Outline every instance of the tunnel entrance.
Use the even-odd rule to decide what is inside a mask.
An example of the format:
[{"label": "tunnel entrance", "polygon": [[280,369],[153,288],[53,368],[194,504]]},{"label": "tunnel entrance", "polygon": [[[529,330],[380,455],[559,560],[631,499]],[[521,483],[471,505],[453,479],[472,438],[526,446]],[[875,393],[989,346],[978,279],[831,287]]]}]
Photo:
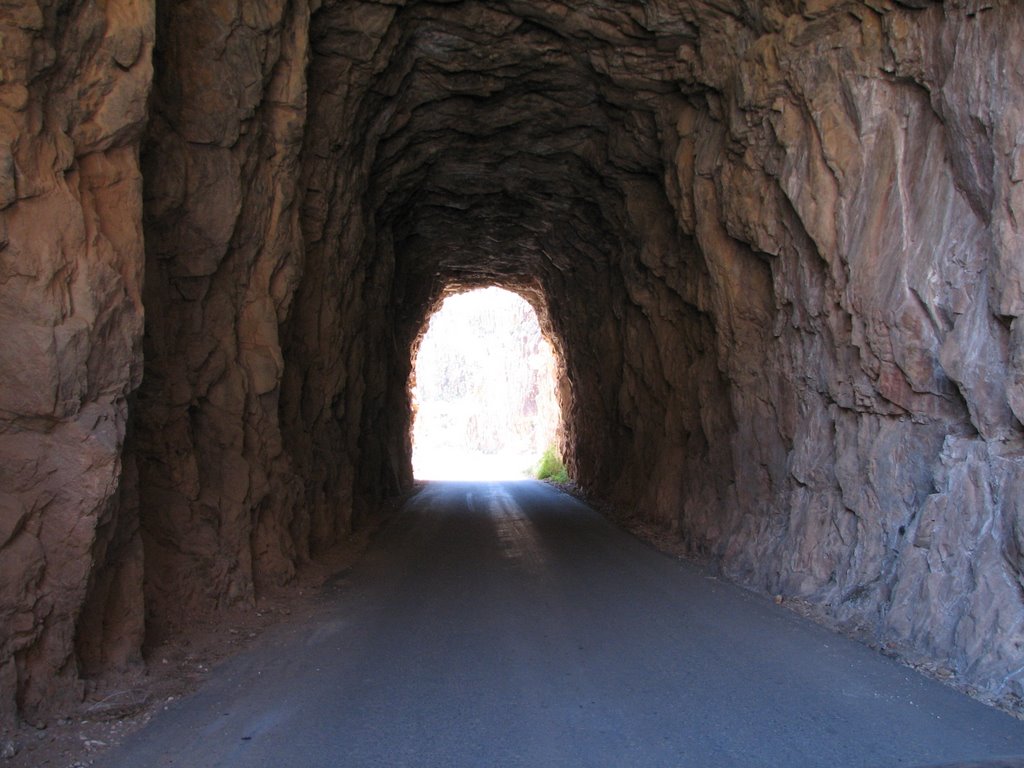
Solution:
[{"label": "tunnel entrance", "polygon": [[450,479],[473,480],[512,479],[530,476],[542,454],[555,443],[561,417],[556,392],[557,365],[552,346],[544,336],[533,307],[524,298],[508,290],[492,287],[449,295],[427,321],[415,346],[410,388],[413,416],[413,475],[418,479]]}]

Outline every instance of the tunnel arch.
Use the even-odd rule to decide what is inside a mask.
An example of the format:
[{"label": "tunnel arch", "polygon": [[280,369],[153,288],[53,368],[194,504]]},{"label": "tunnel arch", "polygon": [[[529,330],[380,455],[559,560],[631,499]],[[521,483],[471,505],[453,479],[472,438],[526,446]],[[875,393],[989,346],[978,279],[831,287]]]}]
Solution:
[{"label": "tunnel arch", "polygon": [[585,492],[674,532],[686,548],[753,588],[807,600],[831,620],[941,663],[1000,696],[1024,695],[1014,631],[1022,619],[1022,316],[1020,110],[1024,88],[1013,40],[1024,39],[1024,12],[1008,1],[977,12],[961,3],[624,2],[620,3],[430,2],[161,3],[138,16],[75,0],[10,30],[12,107],[0,105],[0,254],[11,263],[4,319],[11,329],[0,399],[3,510],[13,522],[0,546],[18,574],[3,610],[26,629],[4,635],[6,711],[33,711],[74,693],[80,670],[94,674],[138,664],[141,638],[228,603],[245,604],[348,535],[381,501],[410,487],[406,391],[410,346],[425,312],[447,284],[521,286],[545,305],[573,387],[565,419],[570,468]]},{"label": "tunnel arch", "polygon": [[[408,487],[407,351],[425,310],[447,283],[526,285],[546,299],[574,390],[565,418],[571,470],[588,491],[675,530],[693,551],[726,562],[731,573],[762,588],[830,599],[847,585],[898,578],[883,550],[931,485],[923,463],[893,470],[887,483],[908,488],[909,505],[889,520],[879,509],[846,519],[840,510],[863,506],[850,497],[839,457],[852,450],[862,463],[908,411],[930,414],[896,441],[903,453],[937,457],[940,435],[961,432],[967,419],[942,375],[927,372],[938,341],[916,338],[921,375],[905,386],[882,363],[890,353],[862,342],[868,328],[847,292],[852,278],[859,296],[874,296],[900,275],[857,262],[880,232],[837,234],[837,222],[868,201],[834,178],[873,178],[860,158],[841,168],[831,141],[849,129],[845,110],[859,98],[844,79],[875,71],[876,57],[856,21],[831,14],[819,29],[832,48],[816,48],[813,38],[788,39],[769,17],[693,7],[639,13],[631,7],[562,14],[523,4],[413,3],[397,6],[327,2],[309,17],[308,94],[296,192],[303,267],[282,323],[283,374],[280,415],[291,468],[307,489],[312,542],[330,541],[381,496]],[[873,94],[914,118],[897,130],[942,143],[933,114],[897,82]],[[919,165],[892,171],[933,181],[953,211],[964,207],[933,160],[911,160]],[[811,82],[847,94],[842,105],[820,100]],[[863,536],[872,542],[869,556],[842,548]],[[802,86],[780,85],[779,60]],[[908,328],[919,324],[919,309],[903,305]],[[823,140],[815,116],[837,128]],[[839,524],[837,536],[821,532],[828,517]],[[324,456],[342,456],[341,468],[324,464]],[[718,56],[719,68],[704,66],[702,58]],[[822,460],[803,446],[820,445]],[[859,448],[853,434],[871,434]]]},{"label": "tunnel arch", "polygon": [[[678,312],[695,319],[702,330],[681,332],[701,337],[698,368],[716,374],[712,318],[696,297],[706,276],[693,240],[670,224],[674,216],[664,184],[666,158],[657,141],[666,119],[650,102],[651,92],[665,94],[656,77],[640,94],[564,44],[557,22],[529,9],[420,3],[374,11],[374,43],[353,32],[354,19],[343,4],[326,4],[312,20],[311,90],[324,90],[311,106],[306,172],[318,208],[304,230],[315,261],[333,259],[332,253],[316,254],[317,245],[332,215],[348,216],[349,232],[373,229],[363,258],[390,281],[395,338],[390,344],[402,349],[414,338],[419,319],[446,284],[522,286],[552,306],[552,332],[561,339],[573,396],[565,413],[567,456],[572,469],[607,494],[629,502],[659,462],[709,461],[695,391],[683,396],[686,426],[673,425],[668,436],[658,400],[673,388],[692,388],[693,383],[657,374],[659,391],[652,391],[638,371],[659,366],[659,360],[632,360],[618,337],[623,325],[651,340],[649,315]],[[362,41],[360,66],[372,86],[352,100],[330,85],[353,66],[347,61],[354,41]],[[336,201],[334,215],[324,197],[332,173],[363,185],[356,194]],[[655,263],[667,252],[684,255],[698,275],[687,284],[686,270],[673,276]],[[344,157],[351,140],[360,166],[339,171],[333,157]],[[399,384],[391,384],[390,412],[406,413]],[[405,382],[407,362],[393,358],[391,382]],[[409,452],[404,440],[394,439],[390,462]],[[636,424],[639,400],[651,409],[649,423]],[[627,463],[617,445],[644,445]],[[625,285],[635,277],[648,284],[630,296]],[[691,338],[676,345],[684,357],[696,349]],[[318,110],[333,114],[330,121],[317,118]],[[665,58],[654,46],[644,55]],[[400,468],[387,474],[403,479]],[[675,285],[659,285],[666,275]]]}]

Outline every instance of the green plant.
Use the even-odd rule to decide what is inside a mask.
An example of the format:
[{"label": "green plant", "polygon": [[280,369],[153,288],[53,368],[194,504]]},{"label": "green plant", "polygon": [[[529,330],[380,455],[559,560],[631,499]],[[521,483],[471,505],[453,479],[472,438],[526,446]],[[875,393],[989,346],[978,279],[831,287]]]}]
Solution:
[{"label": "green plant", "polygon": [[569,481],[567,471],[554,446],[549,446],[542,455],[537,464],[535,472],[535,478],[542,480],[550,480],[554,482],[564,483]]}]

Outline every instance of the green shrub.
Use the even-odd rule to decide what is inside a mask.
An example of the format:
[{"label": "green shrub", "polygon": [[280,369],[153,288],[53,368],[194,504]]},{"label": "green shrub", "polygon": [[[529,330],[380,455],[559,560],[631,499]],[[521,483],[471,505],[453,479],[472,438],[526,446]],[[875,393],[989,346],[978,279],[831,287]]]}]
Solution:
[{"label": "green shrub", "polygon": [[565,467],[554,446],[549,446],[542,455],[536,466],[535,475],[537,479],[563,483],[568,482],[569,478]]}]

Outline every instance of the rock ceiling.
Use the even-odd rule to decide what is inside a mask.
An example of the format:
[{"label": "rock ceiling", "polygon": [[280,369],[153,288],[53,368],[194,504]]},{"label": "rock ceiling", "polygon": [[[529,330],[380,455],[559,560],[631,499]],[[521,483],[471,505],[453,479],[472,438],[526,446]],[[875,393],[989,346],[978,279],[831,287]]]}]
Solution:
[{"label": "rock ceiling", "polygon": [[0,719],[41,712],[79,694],[82,676],[109,676],[140,662],[141,638],[179,630],[193,613],[247,600],[347,534],[382,498],[409,486],[409,352],[429,311],[447,290],[498,282],[528,296],[561,354],[565,459],[585,491],[675,532],[693,552],[752,588],[805,599],[833,621],[956,673],[1003,702],[1024,695],[1019,659],[1024,575],[1024,324],[1024,134],[1024,14],[1015,2],[595,2],[582,5],[539,2],[88,2],[36,1],[4,16],[0,113],[0,318],[10,339],[0,349]]}]

